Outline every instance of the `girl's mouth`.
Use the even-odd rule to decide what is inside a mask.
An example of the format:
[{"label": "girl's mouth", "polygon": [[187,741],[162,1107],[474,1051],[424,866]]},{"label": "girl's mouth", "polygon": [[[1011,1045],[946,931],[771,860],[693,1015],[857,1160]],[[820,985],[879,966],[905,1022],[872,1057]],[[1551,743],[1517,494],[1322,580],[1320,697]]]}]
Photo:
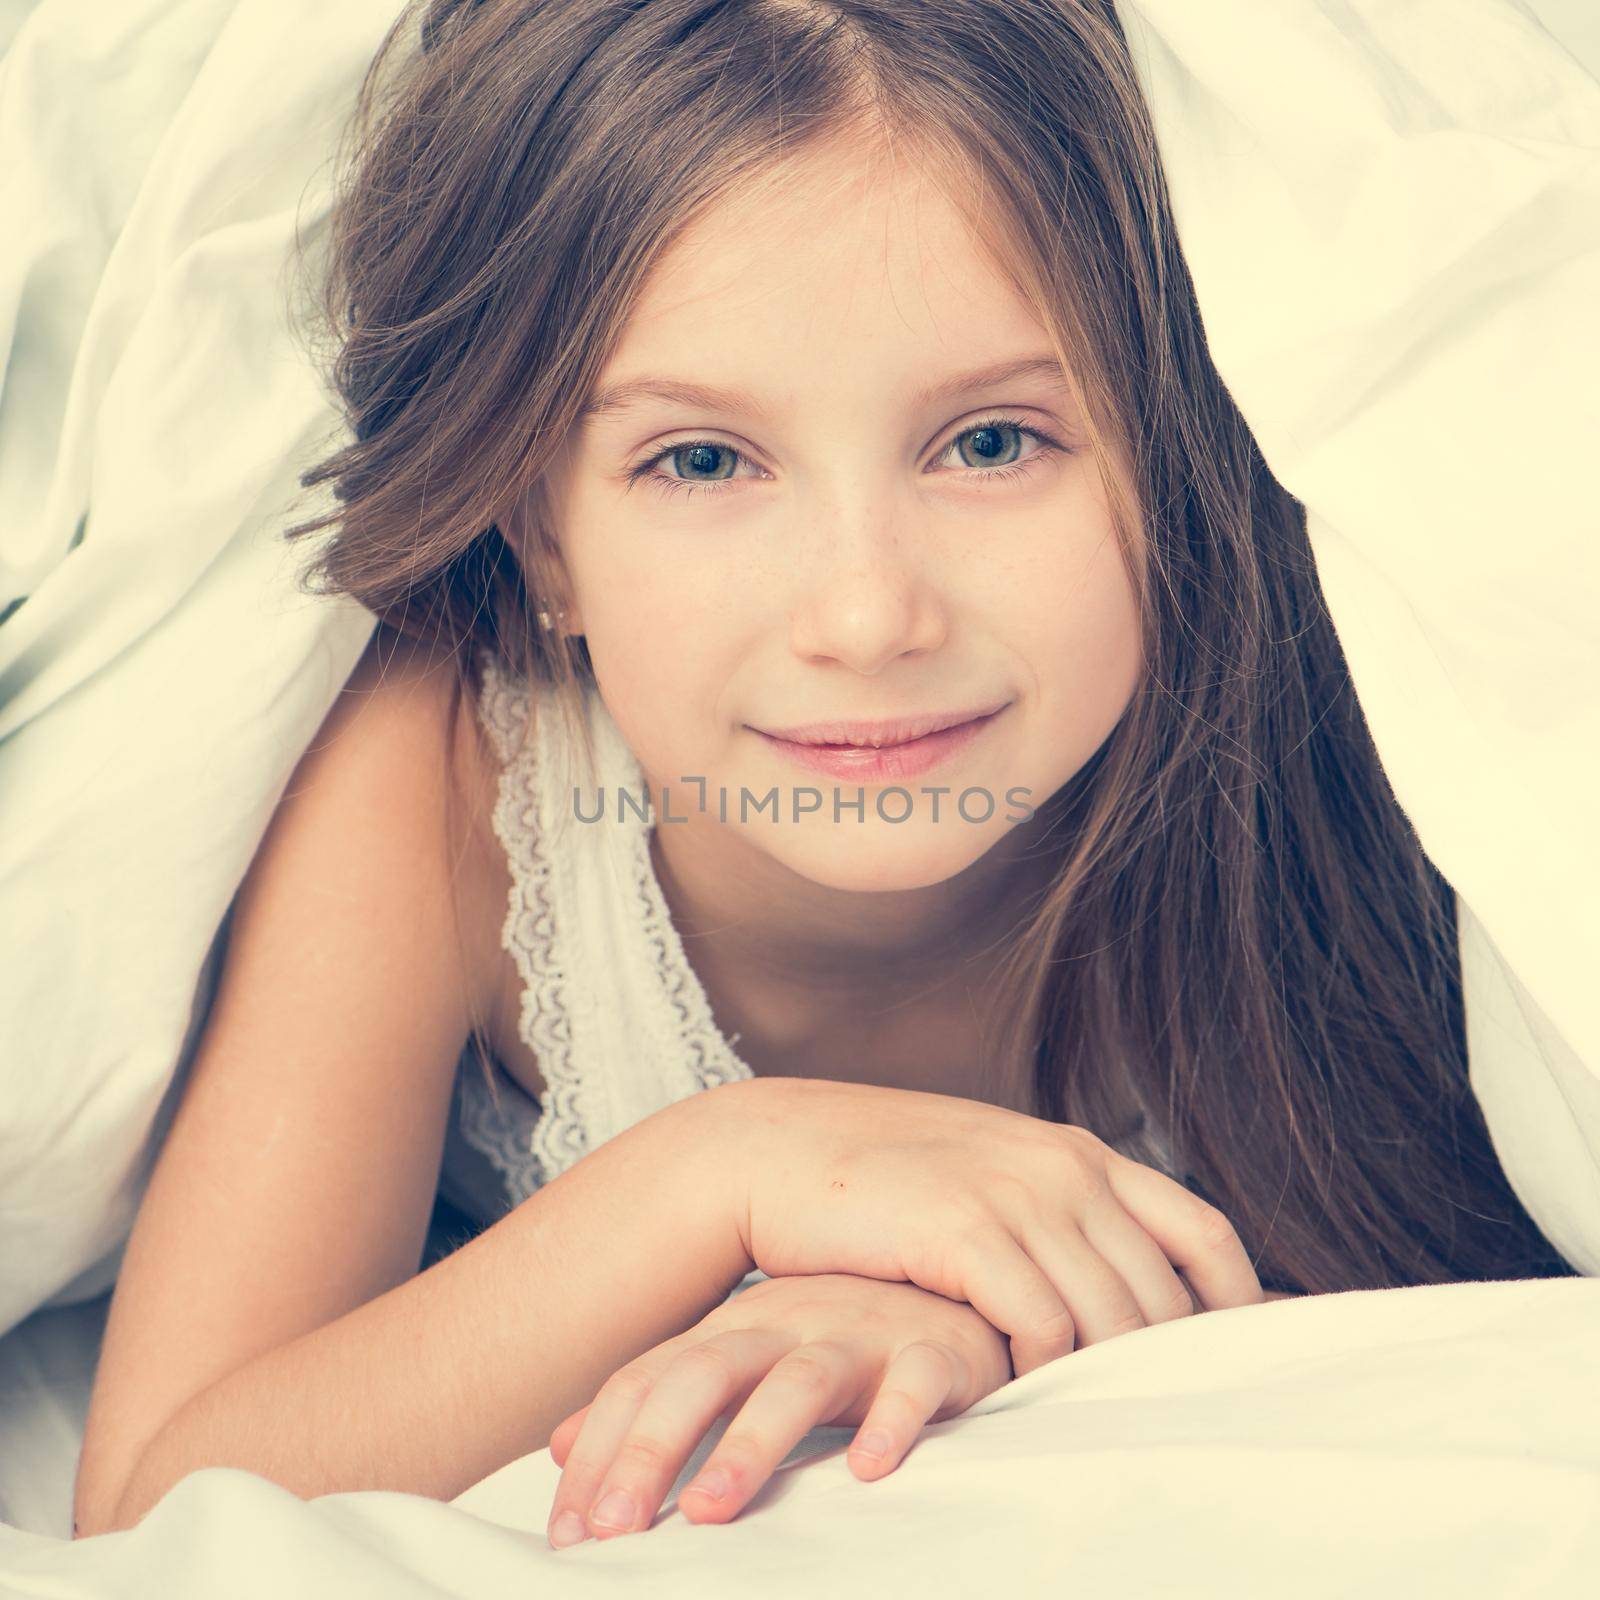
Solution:
[{"label": "girl's mouth", "polygon": [[834,777],[865,783],[892,782],[918,777],[944,762],[980,736],[1008,707],[1002,706],[995,711],[904,742],[877,746],[834,743],[804,743],[781,738],[753,728],[770,746],[802,767]]}]

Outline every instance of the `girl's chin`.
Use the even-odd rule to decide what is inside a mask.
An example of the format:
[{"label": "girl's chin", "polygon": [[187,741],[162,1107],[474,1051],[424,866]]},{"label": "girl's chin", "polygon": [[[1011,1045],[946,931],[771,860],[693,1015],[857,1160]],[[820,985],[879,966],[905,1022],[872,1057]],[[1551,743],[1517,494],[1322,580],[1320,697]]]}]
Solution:
[{"label": "girl's chin", "polygon": [[929,826],[924,837],[907,837],[910,822],[900,827],[870,819],[863,825],[816,816],[791,825],[786,819],[781,827],[786,836],[781,842],[770,836],[757,836],[764,852],[790,870],[821,887],[860,893],[906,892],[945,883],[979,859],[995,842],[994,830],[965,824]]}]

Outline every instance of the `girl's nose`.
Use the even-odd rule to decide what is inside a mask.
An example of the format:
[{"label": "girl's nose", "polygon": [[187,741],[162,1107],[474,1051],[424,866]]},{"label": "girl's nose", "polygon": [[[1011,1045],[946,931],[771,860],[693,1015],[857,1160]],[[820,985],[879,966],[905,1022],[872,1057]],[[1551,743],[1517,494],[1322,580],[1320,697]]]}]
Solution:
[{"label": "girl's nose", "polygon": [[874,675],[900,655],[937,650],[947,637],[950,599],[924,564],[911,555],[906,534],[884,530],[876,535],[832,540],[807,552],[790,618],[791,646],[797,656],[813,661],[836,660],[865,675]]}]

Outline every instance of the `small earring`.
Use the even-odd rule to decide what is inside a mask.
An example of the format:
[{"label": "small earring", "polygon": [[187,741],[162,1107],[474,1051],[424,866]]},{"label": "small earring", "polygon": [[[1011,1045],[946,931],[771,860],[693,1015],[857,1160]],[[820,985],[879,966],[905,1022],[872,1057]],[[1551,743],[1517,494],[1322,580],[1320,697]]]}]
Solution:
[{"label": "small earring", "polygon": [[[554,625],[552,618],[548,610],[540,608],[537,613],[537,619],[541,628],[547,631],[551,630]],[[564,612],[558,609],[557,616],[564,616]]]}]

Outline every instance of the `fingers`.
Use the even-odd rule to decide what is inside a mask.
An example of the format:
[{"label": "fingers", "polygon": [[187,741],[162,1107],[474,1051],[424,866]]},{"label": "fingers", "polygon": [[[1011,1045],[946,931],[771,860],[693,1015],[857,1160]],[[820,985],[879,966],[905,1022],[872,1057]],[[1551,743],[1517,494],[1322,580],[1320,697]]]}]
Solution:
[{"label": "fingers", "polygon": [[1076,1213],[1052,1220],[1025,1211],[974,1229],[953,1251],[953,1266],[924,1287],[965,1301],[1010,1339],[1014,1375],[1019,1377],[1071,1351],[1145,1326],[1209,1310],[1261,1302],[1263,1293],[1247,1252],[1226,1216],[1167,1175],[1104,1146],[1104,1182],[1076,1196]]},{"label": "fingers", "polygon": [[[597,1394],[570,1450],[549,1518],[549,1538],[557,1548],[587,1536],[603,1537],[648,1527],[672,1483],[712,1423],[753,1387],[793,1343],[791,1337],[769,1329],[740,1329],[718,1334],[674,1352],[657,1372],[636,1363],[613,1374]],[[574,1538],[557,1537],[568,1512],[581,1524]]]},{"label": "fingers", "polygon": [[556,1465],[564,1468],[572,1445],[591,1408],[591,1402],[563,1419],[551,1433],[548,1446],[552,1458]]},{"label": "fingers", "polygon": [[1108,1150],[1106,1172],[1114,1195],[1190,1284],[1205,1311],[1262,1302],[1263,1292],[1248,1254],[1226,1215],[1165,1174]]},{"label": "fingers", "polygon": [[964,1300],[997,1330],[1009,1336],[1013,1374],[1018,1377],[1073,1350],[1077,1324],[1056,1284],[1008,1230],[998,1223],[974,1231],[957,1247],[952,1270],[940,1274],[940,1281],[922,1285],[951,1299]]},{"label": "fingers", "polygon": [[[1025,1215],[967,1238],[957,1264],[958,1294],[1010,1339],[1014,1376],[1021,1376],[1072,1351],[1151,1325],[1229,1304],[1252,1303],[1261,1296],[1246,1254],[1227,1221],[1173,1179],[1109,1152],[1106,1183],[1099,1194],[1079,1199],[1081,1220]],[[1131,1170],[1144,1211],[1135,1216],[1110,1178],[1114,1162],[1119,1173]],[[1154,1206],[1163,1222],[1160,1235],[1147,1222]],[[1137,1179],[1146,1175],[1163,1188],[1137,1187]],[[1184,1274],[1198,1267],[1200,1276],[1193,1282]]]},{"label": "fingers", "polygon": [[[1116,1258],[1112,1260],[1069,1219],[1050,1227],[1041,1222],[1019,1223],[1020,1238],[997,1228],[989,1243],[971,1252],[971,1265],[964,1270],[967,1301],[997,1329],[1009,1333],[1014,1377],[1020,1377],[1071,1352],[1194,1310],[1185,1288],[1155,1243],[1124,1215],[1127,1231],[1120,1231],[1109,1214],[1101,1223],[1101,1235],[1111,1241]],[[1137,1275],[1142,1290],[1136,1293],[1121,1269],[1126,1262]]]},{"label": "fingers", "polygon": [[873,1480],[894,1470],[928,1421],[950,1398],[963,1373],[963,1364],[956,1352],[932,1341],[919,1341],[902,1348],[890,1361],[876,1396],[848,1452],[849,1464],[858,1477]]},{"label": "fingers", "polygon": [[1085,1239],[1120,1276],[1137,1304],[1145,1326],[1194,1315],[1201,1307],[1191,1288],[1147,1230],[1112,1197],[1105,1204],[1086,1210],[1081,1227]]},{"label": "fingers", "polygon": [[[1116,1265],[1082,1232],[1082,1226],[1068,1218],[1053,1224],[1032,1218],[1020,1224],[1019,1246],[1038,1266],[1055,1287],[1076,1327],[1075,1343],[1059,1354],[1105,1341],[1148,1325],[1142,1306]],[[1128,1242],[1116,1233],[1108,1217],[1104,1231],[1122,1246]],[[1152,1252],[1159,1257],[1161,1251],[1145,1236]],[[1167,1275],[1178,1289],[1175,1276],[1167,1264]],[[1122,1209],[1113,1202],[1110,1209]]]},{"label": "fingers", "polygon": [[775,1364],[738,1411],[695,1479],[680,1494],[678,1504],[685,1517],[696,1523],[727,1522],[745,1507],[792,1449],[814,1427],[846,1410],[861,1391],[866,1375],[860,1354],[840,1344],[819,1340],[796,1348]]}]

